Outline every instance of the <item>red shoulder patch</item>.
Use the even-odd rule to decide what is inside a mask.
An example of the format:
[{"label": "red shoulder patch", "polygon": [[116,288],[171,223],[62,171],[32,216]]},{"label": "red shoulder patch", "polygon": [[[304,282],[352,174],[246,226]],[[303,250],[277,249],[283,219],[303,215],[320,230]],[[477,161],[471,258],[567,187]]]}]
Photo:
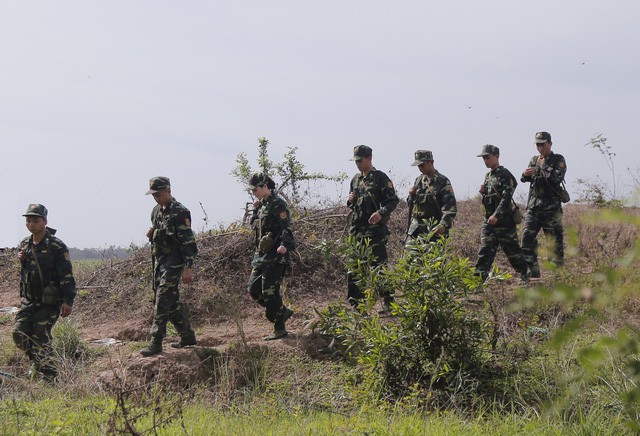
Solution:
[{"label": "red shoulder patch", "polygon": [[286,219],[287,217],[287,211],[281,211],[279,215],[280,219]]}]

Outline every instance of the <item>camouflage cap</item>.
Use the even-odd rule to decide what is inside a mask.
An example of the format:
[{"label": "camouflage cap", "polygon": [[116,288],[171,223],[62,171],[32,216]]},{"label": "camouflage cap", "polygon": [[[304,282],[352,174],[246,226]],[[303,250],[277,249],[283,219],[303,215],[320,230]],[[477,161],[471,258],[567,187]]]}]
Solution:
[{"label": "camouflage cap", "polygon": [[365,157],[371,157],[372,155],[372,150],[369,146],[365,145],[358,145],[354,147],[353,152],[353,156],[350,160],[354,161],[358,161]]},{"label": "camouflage cap", "polygon": [[25,216],[38,216],[47,219],[48,211],[44,205],[40,204],[30,204],[27,209],[26,213],[22,215]]},{"label": "camouflage cap", "polygon": [[249,191],[250,191],[259,186],[268,184],[271,180],[271,178],[267,175],[263,173],[255,173],[249,178],[248,183],[248,184],[245,189]]},{"label": "camouflage cap", "polygon": [[487,144],[482,147],[482,150],[478,157],[481,157],[489,155],[496,155],[500,153],[499,149],[496,145]]},{"label": "camouflage cap", "polygon": [[551,136],[548,132],[540,131],[542,132],[537,132],[535,135],[535,143],[537,144],[541,144],[546,142],[551,141]]},{"label": "camouflage cap", "polygon": [[433,161],[433,154],[431,151],[427,150],[417,150],[414,154],[415,161],[410,165],[415,166],[417,166],[426,161]]},{"label": "camouflage cap", "polygon": [[146,193],[146,195],[153,194],[163,190],[167,190],[170,189],[170,179],[166,177],[160,176],[150,178],[149,183],[149,189]]}]

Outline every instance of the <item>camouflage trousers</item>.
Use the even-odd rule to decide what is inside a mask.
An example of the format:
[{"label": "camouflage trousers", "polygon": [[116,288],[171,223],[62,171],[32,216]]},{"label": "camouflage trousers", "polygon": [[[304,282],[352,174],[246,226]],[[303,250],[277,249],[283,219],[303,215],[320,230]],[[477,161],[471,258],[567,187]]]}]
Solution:
[{"label": "camouflage trousers", "polygon": [[[376,267],[386,264],[388,259],[387,246],[387,235],[381,236],[373,235],[369,237],[371,252],[373,259],[369,267]],[[358,285],[358,278],[356,274],[352,272],[348,272],[347,278],[348,280],[348,300],[351,305],[355,307],[359,305],[361,301],[365,298],[365,294]],[[393,294],[387,289],[378,289],[379,294],[387,304],[393,301]]]},{"label": "camouflage trousers", "polygon": [[545,210],[533,209],[527,210],[523,227],[522,244],[522,250],[526,261],[530,269],[539,269],[538,262],[538,245],[537,236],[541,228],[547,240],[553,248],[554,254],[552,261],[557,265],[562,265],[564,260],[563,231],[562,221],[563,213],[562,209]]},{"label": "camouflage trousers", "polygon": [[280,287],[286,272],[287,265],[275,263],[262,264],[254,265],[249,279],[248,290],[251,298],[261,306],[265,308],[265,316],[271,322],[275,324],[282,321],[282,316],[286,313],[287,308],[283,303],[282,297],[280,291]]},{"label": "camouflage trousers", "polygon": [[490,271],[496,255],[498,247],[501,246],[511,266],[523,277],[527,277],[527,264],[522,253],[518,240],[517,230],[515,225],[508,227],[495,227],[484,222],[481,235],[481,243],[478,255],[478,260],[475,267],[476,273],[480,273],[483,278],[487,278]]},{"label": "camouflage trousers", "polygon": [[56,371],[51,359],[51,348],[50,346],[52,329],[59,317],[60,311],[60,305],[28,304],[22,306],[17,314],[14,322],[13,339],[15,344],[19,349],[24,351],[35,366],[37,370],[50,377],[55,377]]},{"label": "camouflage trousers", "polygon": [[162,341],[166,334],[167,323],[172,322],[181,337],[187,336],[193,332],[189,321],[187,309],[185,305],[179,302],[179,284],[185,264],[179,263],[164,264],[160,263],[156,267],[154,274],[155,293],[154,314],[154,320],[149,334],[156,340]]}]

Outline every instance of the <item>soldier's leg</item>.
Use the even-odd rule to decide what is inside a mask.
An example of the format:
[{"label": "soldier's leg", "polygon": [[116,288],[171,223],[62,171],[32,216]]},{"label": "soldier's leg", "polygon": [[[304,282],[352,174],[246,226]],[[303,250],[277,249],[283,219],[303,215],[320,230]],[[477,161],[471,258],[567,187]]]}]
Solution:
[{"label": "soldier's leg", "polygon": [[151,329],[150,334],[155,342],[161,342],[166,335],[166,329],[167,323],[173,315],[178,309],[178,286],[181,275],[182,268],[169,265],[159,265],[158,269],[159,279],[156,291],[156,295],[154,311],[154,321]]},{"label": "soldier's leg", "polygon": [[513,226],[514,227],[501,229],[497,234],[499,244],[501,245],[510,264],[520,275],[523,280],[527,280],[528,276],[528,265],[525,259],[521,248],[518,242],[517,228]]},{"label": "soldier's leg", "polygon": [[251,297],[256,302],[263,307],[265,307],[264,299],[262,294],[263,284],[263,273],[262,275],[263,267],[254,267],[251,272],[251,273],[248,285],[248,290]]},{"label": "soldier's leg", "polygon": [[481,242],[478,254],[478,259],[475,268],[475,273],[481,275],[483,280],[487,278],[495,258],[497,249],[497,241],[494,232],[494,227],[484,222],[482,229],[481,238]]},{"label": "soldier's leg", "polygon": [[556,210],[548,212],[543,224],[543,228],[547,241],[553,248],[554,255],[552,262],[558,266],[562,266],[564,263],[564,257],[563,224],[562,226],[563,212],[561,208]]},{"label": "soldier's leg", "polygon": [[264,303],[266,318],[273,323],[279,320],[279,315],[284,312],[286,308],[283,304],[280,292],[280,286],[287,266],[279,264],[275,264],[273,265],[265,266],[263,269],[262,296]]},{"label": "soldier's leg", "polygon": [[[387,243],[388,239],[386,235],[382,238],[372,239],[371,244],[373,259],[371,267],[379,267],[385,265],[388,261]],[[379,295],[383,298],[384,304],[388,306],[394,299],[393,294],[393,290],[386,286],[385,287],[384,282],[378,290]]]},{"label": "soldier's leg", "polygon": [[34,323],[33,321],[34,313],[38,308],[34,305],[21,307],[17,314],[14,322],[13,337],[14,342],[17,348],[25,352],[31,360],[31,355],[33,328]]},{"label": "soldier's leg", "polygon": [[524,258],[533,277],[540,277],[540,270],[538,260],[538,245],[537,236],[542,226],[542,220],[541,220],[538,212],[529,209],[526,214],[523,228],[522,241],[521,247]]}]

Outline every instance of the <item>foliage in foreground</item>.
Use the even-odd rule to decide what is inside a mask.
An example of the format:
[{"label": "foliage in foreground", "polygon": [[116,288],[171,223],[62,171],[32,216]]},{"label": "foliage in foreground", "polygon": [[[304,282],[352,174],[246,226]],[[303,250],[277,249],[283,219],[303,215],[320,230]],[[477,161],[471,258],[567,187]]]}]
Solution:
[{"label": "foliage in foreground", "polygon": [[[347,268],[355,274],[362,289],[366,290],[368,297],[356,310],[350,310],[339,304],[332,305],[320,313],[322,318],[318,326],[321,333],[336,338],[357,361],[362,372],[362,392],[372,393],[379,398],[394,401],[407,397],[412,397],[422,403],[443,406],[443,401],[448,401],[475,384],[475,379],[481,370],[489,343],[489,325],[483,303],[475,297],[481,290],[480,279],[474,274],[468,260],[452,253],[444,239],[436,243],[428,243],[426,238],[417,240],[393,266],[370,267],[371,252],[367,239],[360,241],[352,237],[341,247]],[[382,318],[371,314],[381,288],[394,289],[393,318]]]}]

